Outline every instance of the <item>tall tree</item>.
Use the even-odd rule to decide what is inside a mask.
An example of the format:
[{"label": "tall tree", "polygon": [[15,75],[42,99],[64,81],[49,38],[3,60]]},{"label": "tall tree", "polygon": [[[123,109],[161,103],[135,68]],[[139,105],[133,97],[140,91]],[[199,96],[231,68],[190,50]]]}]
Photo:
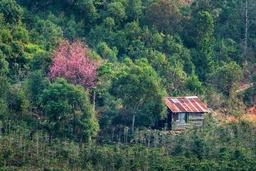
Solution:
[{"label": "tall tree", "polygon": [[165,106],[163,100],[163,98],[166,93],[162,86],[160,84],[160,79],[152,67],[150,66],[145,58],[141,58],[143,59],[136,60],[134,64],[130,59],[126,59],[126,66],[124,69],[126,73],[119,78],[113,81],[112,89],[111,93],[122,100],[123,109],[131,115],[132,127],[133,131],[135,124],[135,119],[137,116],[137,125],[146,126],[150,126],[158,119],[164,116],[165,112],[164,113]]},{"label": "tall tree", "polygon": [[148,23],[152,26],[156,27],[159,32],[174,34],[179,28],[180,15],[179,12],[179,4],[177,1],[171,0],[161,0],[152,4],[147,11],[146,16],[149,22]]},{"label": "tall tree", "polygon": [[205,11],[200,11],[196,14],[195,19],[195,34],[194,34],[192,39],[194,39],[195,51],[193,51],[192,56],[192,60],[196,67],[196,73],[201,81],[205,81],[206,79],[206,75],[211,72],[212,62],[213,48],[214,36],[213,38],[214,25],[213,18],[211,14],[209,12]]}]

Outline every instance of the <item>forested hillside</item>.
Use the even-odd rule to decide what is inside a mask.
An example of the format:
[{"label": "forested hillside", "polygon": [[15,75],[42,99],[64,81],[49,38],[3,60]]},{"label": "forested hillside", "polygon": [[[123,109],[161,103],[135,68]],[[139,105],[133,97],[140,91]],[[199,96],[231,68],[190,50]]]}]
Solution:
[{"label": "forested hillside", "polygon": [[[256,124],[243,119],[249,108],[256,106],[256,4],[254,0],[186,0],[33,0],[0,0],[0,170],[256,170]],[[193,130],[187,130],[178,135],[169,132],[151,129],[154,123],[166,116],[166,107],[163,100],[165,96],[191,96],[197,95],[213,112],[206,116],[203,127]],[[232,122],[226,122],[225,118],[218,115],[219,110],[236,120]]]}]

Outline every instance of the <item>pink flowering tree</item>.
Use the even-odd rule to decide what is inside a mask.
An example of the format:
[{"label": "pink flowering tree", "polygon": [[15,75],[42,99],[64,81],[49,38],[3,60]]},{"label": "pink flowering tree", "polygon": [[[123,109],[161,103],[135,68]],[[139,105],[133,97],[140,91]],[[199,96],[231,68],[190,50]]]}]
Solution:
[{"label": "pink flowering tree", "polygon": [[99,64],[98,62],[92,59],[88,56],[88,48],[79,41],[74,41],[76,42],[71,43],[68,41],[63,41],[54,52],[53,64],[50,68],[50,79],[54,80],[58,77],[60,77],[64,78],[69,82],[75,85],[82,85],[87,91],[89,88],[93,88],[96,87],[95,80],[97,76],[97,74],[96,70]]}]

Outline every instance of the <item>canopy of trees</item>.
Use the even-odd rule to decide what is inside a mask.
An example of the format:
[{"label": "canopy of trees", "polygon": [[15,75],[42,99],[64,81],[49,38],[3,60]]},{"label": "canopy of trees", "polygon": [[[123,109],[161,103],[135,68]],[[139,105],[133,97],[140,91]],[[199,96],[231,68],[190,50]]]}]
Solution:
[{"label": "canopy of trees", "polygon": [[[197,95],[211,108],[217,111],[225,110],[230,115],[241,121],[242,113],[255,105],[256,39],[256,6],[254,0],[234,0],[230,1],[210,0],[101,0],[0,0],[0,145],[0,171],[2,165],[10,167],[16,165],[25,166],[27,156],[14,153],[13,149],[25,150],[30,149],[28,156],[33,156],[38,159],[44,147],[40,148],[39,141],[49,140],[68,144],[77,143],[79,155],[85,161],[87,170],[104,170],[103,164],[94,169],[98,162],[103,162],[105,154],[114,155],[107,150],[123,151],[119,149],[102,148],[98,151],[94,148],[96,156],[85,156],[84,146],[92,149],[90,145],[95,139],[100,143],[112,144],[123,141],[127,144],[139,141],[135,134],[142,130],[150,130],[157,120],[166,116],[166,108],[163,101],[165,96],[178,96]],[[168,146],[176,147],[170,151],[165,151],[167,155],[162,162],[181,161],[192,158],[201,170],[210,170],[209,164],[217,170],[235,170],[237,165],[240,170],[255,170],[255,147],[249,143],[255,143],[255,136],[247,132],[247,137],[240,137],[244,122],[239,122],[240,126],[235,124],[228,127],[231,132],[226,131],[221,125],[217,128],[219,132],[195,132],[190,135],[191,141],[185,135],[180,137],[174,145],[168,136],[165,140]],[[168,165],[150,166],[144,163],[142,168],[136,168],[136,164],[130,161],[129,170],[197,170],[196,166],[187,164],[173,169]],[[71,165],[77,162],[71,159],[74,154],[63,150],[59,155],[70,159],[67,163]],[[213,141],[212,135],[231,135],[222,142]],[[105,164],[115,170],[125,170],[126,167],[116,166],[116,160]],[[208,156],[210,150],[219,143],[224,146],[212,151],[214,156]],[[168,153],[176,151],[180,158],[174,160]],[[30,138],[32,142],[38,137],[36,145],[28,149]],[[247,139],[242,144],[248,143],[245,148],[238,143],[241,138]],[[149,133],[141,142],[151,138],[157,134]],[[145,162],[153,161],[152,157],[147,152]],[[184,151],[185,141],[190,142],[189,148]],[[33,167],[12,170],[38,170]],[[18,144],[15,140],[26,140],[26,144]],[[246,123],[250,130],[255,132],[255,127]],[[237,161],[248,163],[248,168]],[[112,141],[106,137],[112,132]],[[233,142],[232,148],[227,146],[228,142]],[[140,156],[145,151],[137,149]],[[220,161],[230,161],[230,166]],[[13,137],[17,133],[23,136]],[[50,148],[51,153],[58,153]],[[24,130],[24,134],[17,131]],[[6,146],[6,139],[10,145]],[[6,149],[2,155],[2,149]],[[91,150],[89,154],[94,154]]]}]

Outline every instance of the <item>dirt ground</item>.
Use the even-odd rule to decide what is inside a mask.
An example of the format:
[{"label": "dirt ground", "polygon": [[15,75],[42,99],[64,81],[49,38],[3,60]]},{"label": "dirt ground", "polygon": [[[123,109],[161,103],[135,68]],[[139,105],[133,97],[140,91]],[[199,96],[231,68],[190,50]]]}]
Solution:
[{"label": "dirt ground", "polygon": [[242,119],[250,121],[256,124],[256,105],[250,108],[245,108],[244,112],[240,117],[240,118],[232,116],[232,115],[227,114],[227,112],[225,110],[221,109],[218,110],[213,112],[213,115],[214,117],[222,122],[226,122],[237,121]]}]

